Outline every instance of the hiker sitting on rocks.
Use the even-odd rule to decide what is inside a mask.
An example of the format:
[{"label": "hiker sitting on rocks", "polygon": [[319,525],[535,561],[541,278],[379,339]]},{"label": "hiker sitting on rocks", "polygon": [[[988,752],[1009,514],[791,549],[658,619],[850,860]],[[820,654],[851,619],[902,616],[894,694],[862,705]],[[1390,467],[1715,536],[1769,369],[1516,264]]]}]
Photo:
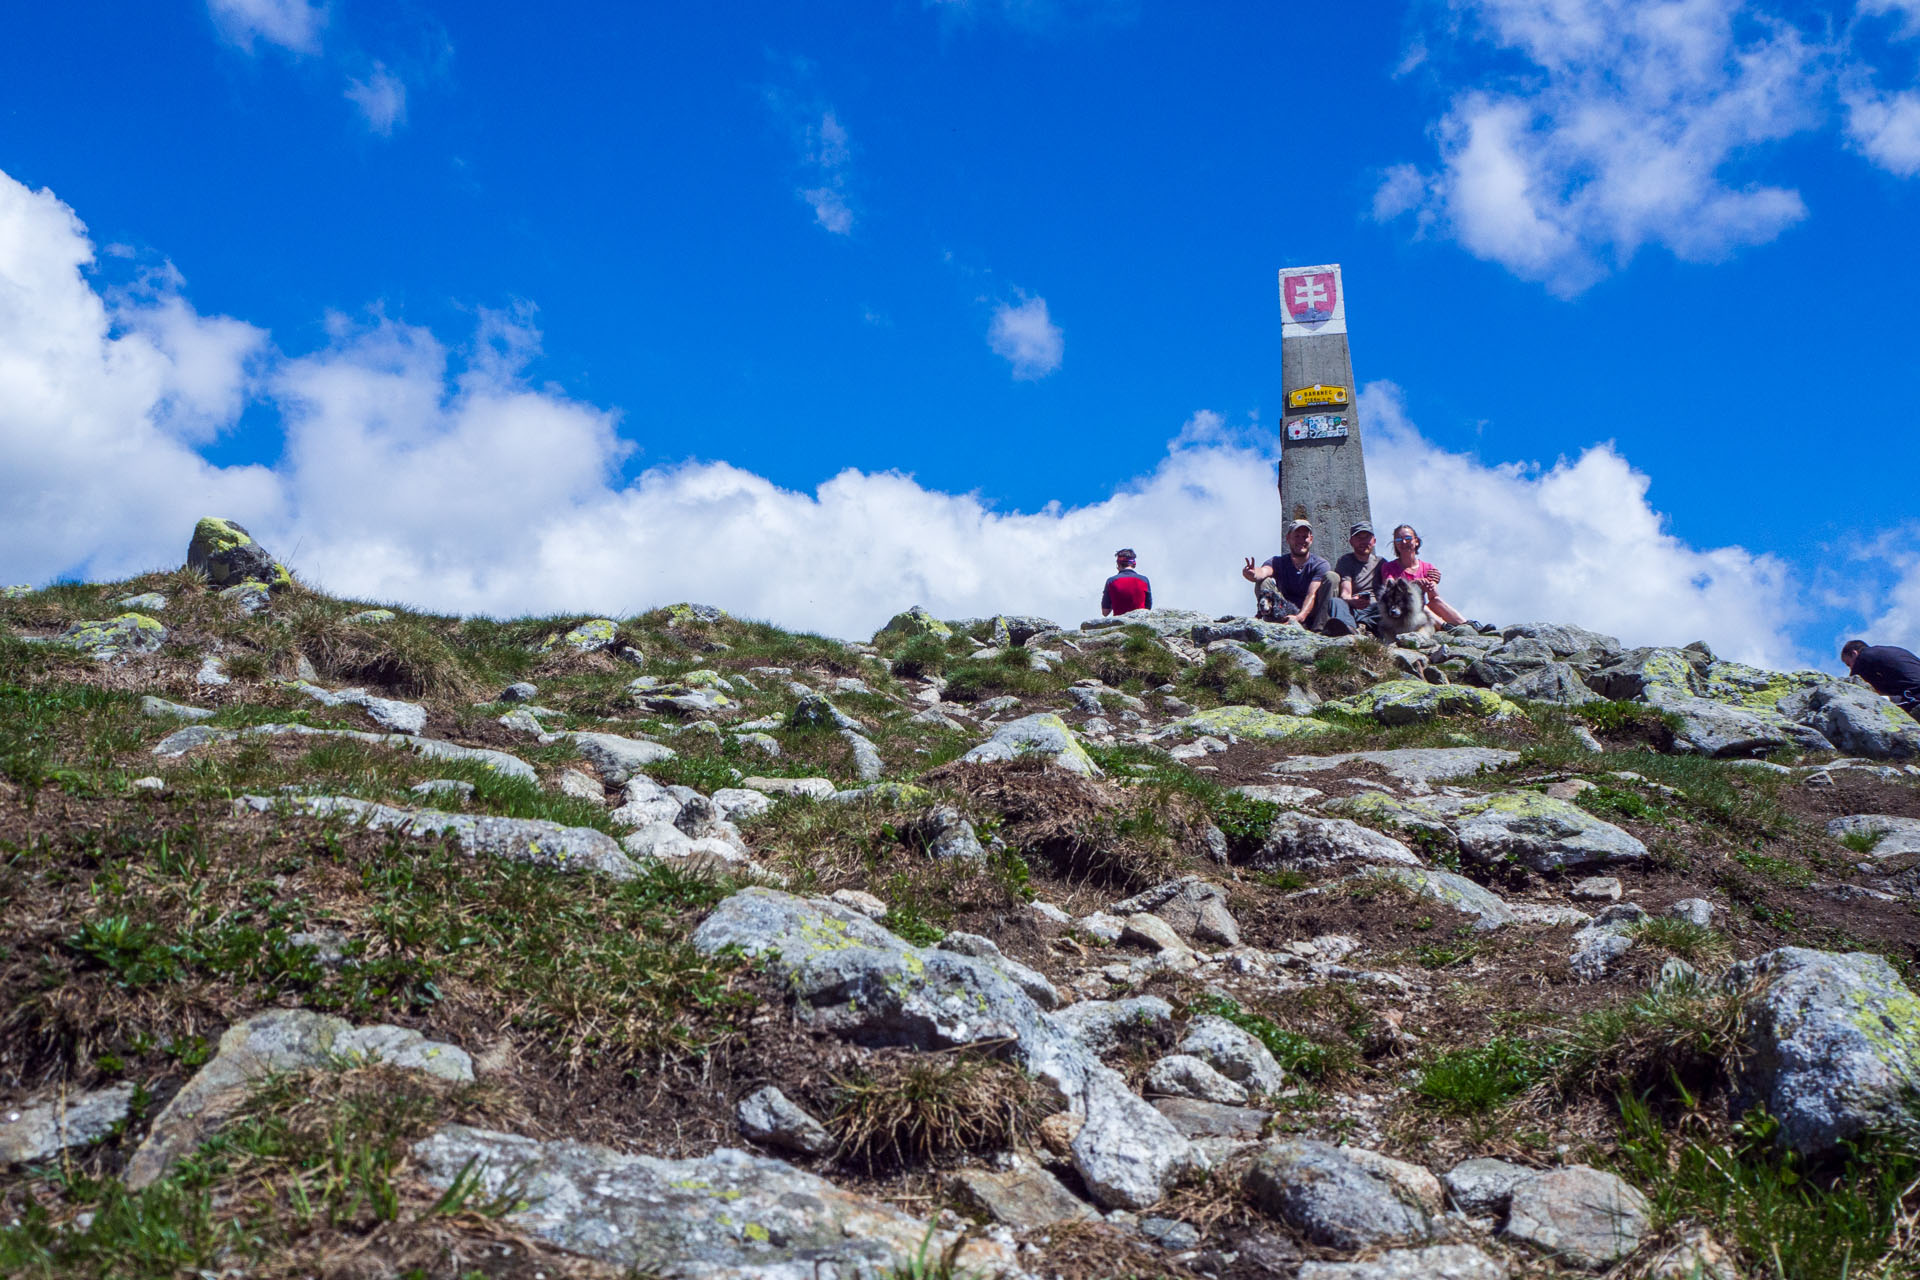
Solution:
[{"label": "hiker sitting on rocks", "polygon": [[1288,525],[1287,539],[1290,555],[1273,557],[1261,565],[1248,556],[1241,575],[1256,586],[1256,617],[1293,624],[1331,635],[1349,635],[1356,629],[1352,608],[1338,595],[1339,579],[1334,570],[1324,559],[1311,553],[1313,534],[1309,520],[1297,519]]},{"label": "hiker sitting on rocks", "polygon": [[1379,616],[1378,600],[1381,571],[1385,563],[1376,550],[1376,537],[1369,522],[1361,521],[1350,526],[1350,552],[1339,557],[1334,567],[1339,579],[1339,597],[1353,611],[1357,625],[1373,630],[1377,628]]},{"label": "hiker sitting on rocks", "polygon": [[1916,720],[1920,720],[1920,657],[1903,648],[1889,645],[1869,646],[1861,639],[1851,639],[1843,645],[1840,657],[1852,674],[1880,694],[1887,697]]},{"label": "hiker sitting on rocks", "polygon": [[1112,616],[1136,610],[1152,608],[1151,580],[1135,571],[1137,556],[1132,548],[1122,548],[1115,553],[1117,573],[1105,581],[1101,606],[1102,616]]},{"label": "hiker sitting on rocks", "polygon": [[1466,618],[1438,596],[1437,589],[1441,575],[1436,567],[1418,557],[1422,539],[1411,525],[1402,524],[1393,530],[1395,559],[1383,562],[1378,581],[1381,585],[1395,578],[1407,578],[1423,588],[1428,611],[1449,625],[1459,625],[1467,622]]}]

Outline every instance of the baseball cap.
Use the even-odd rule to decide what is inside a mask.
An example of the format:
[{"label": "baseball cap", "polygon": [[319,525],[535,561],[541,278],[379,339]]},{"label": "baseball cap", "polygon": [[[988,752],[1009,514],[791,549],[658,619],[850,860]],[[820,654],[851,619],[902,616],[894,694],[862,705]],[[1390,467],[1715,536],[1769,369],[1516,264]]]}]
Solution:
[{"label": "baseball cap", "polygon": [[1311,531],[1312,527],[1311,522],[1304,518],[1300,518],[1291,521],[1287,524],[1286,532],[1289,537],[1293,531],[1305,528]]},{"label": "baseball cap", "polygon": [[1355,522],[1350,528],[1349,533],[1350,538],[1358,535],[1362,533],[1373,533],[1374,531],[1371,525],[1368,521]]}]

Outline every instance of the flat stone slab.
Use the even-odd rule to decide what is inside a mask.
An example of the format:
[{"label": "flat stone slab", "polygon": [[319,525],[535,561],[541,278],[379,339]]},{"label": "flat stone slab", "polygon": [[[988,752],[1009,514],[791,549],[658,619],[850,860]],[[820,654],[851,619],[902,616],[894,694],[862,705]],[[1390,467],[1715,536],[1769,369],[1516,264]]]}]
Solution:
[{"label": "flat stone slab", "polygon": [[833,796],[839,787],[830,779],[816,777],[800,778],[750,776],[741,780],[741,787],[776,796],[799,796],[821,799]]},{"label": "flat stone slab", "polygon": [[125,1082],[99,1090],[43,1099],[18,1107],[17,1114],[0,1112],[0,1168],[46,1159],[66,1149],[90,1145],[108,1136],[116,1125],[127,1118],[135,1091],[134,1083]]},{"label": "flat stone slab", "polygon": [[1610,1265],[1633,1251],[1651,1228],[1651,1206],[1640,1192],[1613,1174],[1577,1164],[1541,1173],[1517,1183],[1512,1190],[1505,1233],[1572,1265],[1595,1269]]},{"label": "flat stone slab", "polygon": [[1168,727],[1160,736],[1210,735],[1215,737],[1261,741],[1276,741],[1312,737],[1335,731],[1336,726],[1321,720],[1269,711],[1261,708],[1237,705],[1216,708],[1184,717]]},{"label": "flat stone slab", "polygon": [[[695,1159],[668,1160],[564,1140],[545,1142],[503,1132],[454,1125],[441,1128],[412,1148],[428,1186],[443,1190],[464,1174],[477,1181],[477,1198],[512,1197],[530,1205],[501,1219],[508,1226],[572,1252],[667,1280],[810,1280],[816,1276],[877,1277],[905,1269],[925,1244],[928,1257],[938,1257],[953,1241],[952,1233],[929,1232],[925,1221],[772,1158],[724,1148]],[[958,1250],[956,1265],[991,1277],[1010,1276],[1015,1270],[1004,1246],[975,1239]]]},{"label": "flat stone slab", "polygon": [[193,1076],[155,1120],[148,1135],[129,1163],[123,1181],[135,1191],[152,1183],[239,1109],[252,1085],[271,1074],[344,1063],[358,1066],[378,1062],[452,1081],[469,1081],[474,1077],[470,1056],[453,1045],[428,1040],[418,1032],[386,1024],[357,1027],[343,1019],[304,1010],[273,1010],[235,1025],[223,1033],[215,1057]]},{"label": "flat stone slab", "polygon": [[1015,1157],[1010,1169],[964,1169],[950,1176],[948,1191],[987,1214],[993,1220],[1018,1230],[1043,1228],[1062,1222],[1082,1221],[1098,1216],[1094,1209],[1067,1190],[1051,1173],[1031,1160]]},{"label": "flat stone slab", "polygon": [[339,737],[375,745],[382,745],[409,750],[430,759],[473,761],[494,772],[528,781],[537,781],[537,774],[531,765],[508,753],[491,749],[467,747],[439,740],[396,733],[385,734],[352,730],[319,728],[305,725],[272,723],[237,729],[222,729],[194,724],[170,734],[152,749],[152,754],[165,758],[176,758],[202,746],[243,737],[281,736]]},{"label": "flat stone slab", "polygon": [[1357,752],[1325,756],[1295,756],[1275,763],[1270,769],[1277,773],[1306,773],[1333,770],[1355,763],[1373,764],[1389,774],[1415,794],[1431,792],[1433,783],[1471,776],[1484,770],[1497,769],[1519,761],[1520,753],[1508,750],[1479,747],[1419,748]]},{"label": "flat stone slab", "polygon": [[1837,839],[1849,836],[1866,836],[1874,838],[1874,842],[1868,852],[1871,857],[1882,858],[1900,854],[1920,852],[1920,819],[1888,815],[1858,814],[1833,819],[1827,823],[1827,833]]},{"label": "flat stone slab", "polygon": [[1475,918],[1474,929],[1484,931],[1522,922],[1522,918],[1504,899],[1470,879],[1444,870],[1412,867],[1380,866],[1352,878],[1378,877],[1390,879],[1407,886],[1415,892]]},{"label": "flat stone slab", "polygon": [[1264,1109],[1207,1102],[1183,1097],[1164,1097],[1153,1100],[1152,1105],[1188,1138],[1225,1138],[1250,1140],[1259,1138],[1272,1113]]},{"label": "flat stone slab", "polygon": [[603,733],[572,731],[555,737],[573,742],[583,757],[595,766],[603,781],[611,785],[620,785],[648,766],[675,757],[675,750],[660,743]]},{"label": "flat stone slab", "polygon": [[234,813],[269,812],[281,809],[312,817],[343,817],[377,831],[391,829],[416,838],[450,834],[465,852],[572,871],[595,870],[626,880],[638,875],[639,869],[614,838],[594,828],[565,826],[550,821],[448,813],[432,809],[404,809],[349,797],[333,796],[245,795],[233,801]]}]

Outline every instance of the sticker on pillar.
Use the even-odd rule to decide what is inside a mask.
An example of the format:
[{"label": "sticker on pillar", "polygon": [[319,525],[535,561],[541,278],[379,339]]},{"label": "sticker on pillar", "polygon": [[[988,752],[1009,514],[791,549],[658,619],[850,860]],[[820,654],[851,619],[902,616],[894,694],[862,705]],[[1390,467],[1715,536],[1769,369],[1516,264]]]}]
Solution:
[{"label": "sticker on pillar", "polygon": [[1340,266],[1335,264],[1282,269],[1279,274],[1280,299],[1283,313],[1283,338],[1325,333],[1345,334],[1344,300]]},{"label": "sticker on pillar", "polygon": [[1348,421],[1345,416],[1321,414],[1303,417],[1287,423],[1285,427],[1285,435],[1287,440],[1303,440],[1340,438],[1348,436]]},{"label": "sticker on pillar", "polygon": [[1348,403],[1348,390],[1342,386],[1324,386],[1317,384],[1311,387],[1299,389],[1288,393],[1286,402],[1289,409],[1295,409],[1325,405],[1344,405]]}]

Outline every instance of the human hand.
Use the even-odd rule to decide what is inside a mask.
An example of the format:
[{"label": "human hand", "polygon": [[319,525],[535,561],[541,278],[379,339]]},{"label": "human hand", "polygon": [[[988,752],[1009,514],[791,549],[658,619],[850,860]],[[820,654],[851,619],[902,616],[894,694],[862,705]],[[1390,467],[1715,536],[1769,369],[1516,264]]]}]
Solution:
[{"label": "human hand", "polygon": [[1256,563],[1254,557],[1246,557],[1244,566],[1242,571],[1243,577],[1249,580],[1254,580],[1255,575]]},{"label": "human hand", "polygon": [[1435,566],[1429,565],[1423,580],[1428,586],[1437,588],[1441,579],[1441,571]]}]

